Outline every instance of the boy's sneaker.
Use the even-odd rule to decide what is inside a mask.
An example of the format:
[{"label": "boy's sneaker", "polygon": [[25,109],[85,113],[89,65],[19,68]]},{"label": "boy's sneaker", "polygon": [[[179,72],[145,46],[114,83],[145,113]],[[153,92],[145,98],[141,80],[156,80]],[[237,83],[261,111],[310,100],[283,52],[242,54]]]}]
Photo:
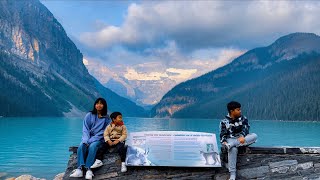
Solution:
[{"label": "boy's sneaker", "polygon": [[236,174],[234,173],[230,173],[230,177],[229,180],[236,180]]},{"label": "boy's sneaker", "polygon": [[92,177],[95,175],[93,173],[89,168],[86,173],[85,179],[93,180],[92,179]]},{"label": "boy's sneaker", "polygon": [[72,172],[69,177],[83,177],[83,171],[82,170],[77,168],[78,169],[74,169]]},{"label": "boy's sneaker", "polygon": [[222,153],[227,153],[228,152],[230,148],[230,144],[226,143],[228,144],[222,144],[222,148],[221,146]]},{"label": "boy's sneaker", "polygon": [[127,168],[125,162],[122,162],[121,165],[121,172],[126,172],[127,170]]},{"label": "boy's sneaker", "polygon": [[90,168],[93,168],[91,169],[100,167],[104,164],[103,163],[101,160],[97,159],[96,159],[94,163]]}]

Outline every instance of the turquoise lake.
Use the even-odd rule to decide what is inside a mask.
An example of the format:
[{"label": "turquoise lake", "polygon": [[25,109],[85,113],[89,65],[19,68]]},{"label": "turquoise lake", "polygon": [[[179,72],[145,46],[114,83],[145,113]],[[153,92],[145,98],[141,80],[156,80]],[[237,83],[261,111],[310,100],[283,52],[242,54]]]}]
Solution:
[{"label": "turquoise lake", "polygon": [[[30,174],[39,178],[53,179],[55,175],[65,171],[70,153],[67,149],[71,146],[75,146],[79,145],[81,138],[82,124],[83,118],[0,118],[0,174],[5,172],[6,176],[0,178],[11,177],[26,174]],[[254,146],[297,146],[320,147],[320,122],[273,121],[249,120],[251,127],[250,132],[254,132],[259,135],[258,141]],[[210,119],[174,119],[140,118],[131,118],[125,117],[124,121],[128,128],[128,132],[151,131],[159,131],[163,130],[174,131],[190,131],[215,133],[218,141],[220,120]]]}]

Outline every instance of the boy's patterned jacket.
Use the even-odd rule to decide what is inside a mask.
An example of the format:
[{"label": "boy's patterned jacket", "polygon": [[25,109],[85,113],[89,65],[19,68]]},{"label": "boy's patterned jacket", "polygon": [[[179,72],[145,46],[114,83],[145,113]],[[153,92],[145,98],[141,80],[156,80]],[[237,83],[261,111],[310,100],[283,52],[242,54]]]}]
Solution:
[{"label": "boy's patterned jacket", "polygon": [[119,126],[114,125],[116,124],[110,123],[112,124],[108,125],[104,132],[104,138],[106,143],[109,140],[113,140],[111,141],[118,140],[121,142],[125,141],[127,137],[127,129],[125,125]]},{"label": "boy's patterned jacket", "polygon": [[220,125],[220,141],[221,143],[226,142],[228,138],[235,137],[241,137],[239,136],[245,137],[249,132],[250,126],[246,117],[242,116],[239,117],[239,118],[232,120],[228,114],[226,117],[225,115],[225,119],[221,120]]}]

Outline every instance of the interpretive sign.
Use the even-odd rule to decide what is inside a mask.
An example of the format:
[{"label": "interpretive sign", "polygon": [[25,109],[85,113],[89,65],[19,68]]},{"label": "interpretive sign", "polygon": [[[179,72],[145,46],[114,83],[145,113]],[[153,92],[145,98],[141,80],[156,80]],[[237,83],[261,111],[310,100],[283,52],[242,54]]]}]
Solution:
[{"label": "interpretive sign", "polygon": [[129,166],[173,166],[196,167],[221,167],[221,163],[216,140],[216,135],[212,133],[195,132],[185,131],[147,131],[145,132],[134,132],[130,133],[131,144],[129,144],[127,151],[126,164]]}]

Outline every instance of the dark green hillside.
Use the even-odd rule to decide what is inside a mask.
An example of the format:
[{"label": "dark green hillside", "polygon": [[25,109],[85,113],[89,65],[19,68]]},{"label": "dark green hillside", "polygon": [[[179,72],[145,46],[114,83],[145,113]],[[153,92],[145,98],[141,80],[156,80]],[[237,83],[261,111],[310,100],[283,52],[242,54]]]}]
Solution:
[{"label": "dark green hillside", "polygon": [[[226,103],[232,100],[236,100],[241,102],[243,106],[243,112],[252,119],[265,119],[288,120],[319,120],[320,116],[320,103],[319,99],[320,95],[319,91],[320,85],[319,83],[314,83],[320,81],[320,54],[313,54],[309,55],[302,55],[289,62],[281,62],[278,67],[271,68],[264,72],[259,72],[258,77],[269,74],[271,75],[256,81],[244,80],[236,78],[234,80],[244,83],[245,85],[238,88],[234,88],[233,91],[217,93],[215,96],[208,97],[209,101],[203,100],[197,104],[184,109],[174,114],[174,117],[185,117],[185,113],[192,117],[198,117],[200,116],[206,118],[221,118],[227,113],[226,108]],[[252,74],[252,79],[255,74]]]},{"label": "dark green hillside", "polygon": [[301,120],[319,120],[319,103],[320,95],[319,91],[320,69],[320,37],[311,33],[295,33],[282,37],[269,46],[258,48],[251,50],[237,58],[229,64],[208,73],[199,77],[185,82],[178,85],[168,92],[156,106],[151,110],[151,115],[158,117],[171,117],[188,118],[192,117],[211,118],[221,118],[227,113],[226,109],[226,105],[229,101],[234,100],[240,101],[243,105],[244,114],[255,119]]}]

